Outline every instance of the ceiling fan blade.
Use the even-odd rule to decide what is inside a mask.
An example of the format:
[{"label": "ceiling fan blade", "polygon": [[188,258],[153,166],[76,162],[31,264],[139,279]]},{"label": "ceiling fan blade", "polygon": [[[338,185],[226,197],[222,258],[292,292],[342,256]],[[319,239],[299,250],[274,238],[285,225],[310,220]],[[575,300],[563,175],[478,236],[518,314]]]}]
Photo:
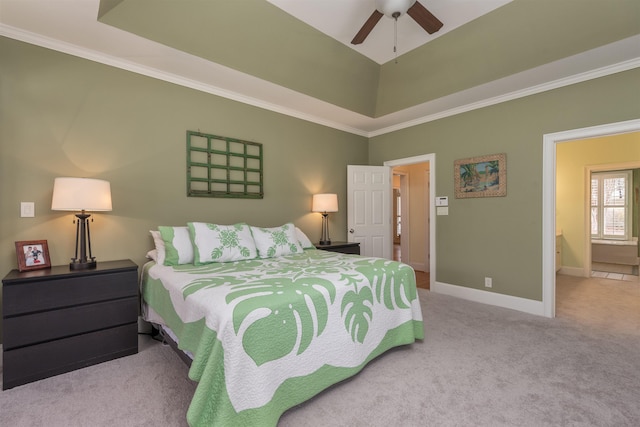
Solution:
[{"label": "ceiling fan blade", "polygon": [[437,32],[444,24],[437,18],[420,3],[417,1],[407,10],[407,14],[413,18],[422,28],[430,34]]},{"label": "ceiling fan blade", "polygon": [[382,18],[383,14],[376,9],[372,14],[367,20],[362,27],[355,36],[351,42],[351,44],[357,45],[362,43],[367,37],[381,18]]}]

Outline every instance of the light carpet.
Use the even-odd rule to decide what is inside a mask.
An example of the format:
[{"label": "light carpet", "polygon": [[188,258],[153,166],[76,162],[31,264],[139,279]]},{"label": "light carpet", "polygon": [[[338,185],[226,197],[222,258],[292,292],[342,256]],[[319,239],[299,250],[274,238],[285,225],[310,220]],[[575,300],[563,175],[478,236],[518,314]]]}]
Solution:
[{"label": "light carpet", "polygon": [[[420,289],[419,293],[425,320],[425,341],[389,351],[371,363],[357,376],[332,387],[309,401],[286,412],[278,425],[283,427],[328,426],[640,426],[640,330],[630,327],[618,331],[605,322],[580,322],[571,317],[549,319],[436,294]],[[0,392],[0,426],[186,426],[185,415],[195,386],[187,377],[187,368],[171,349],[145,336],[140,336],[140,353],[134,355]]]}]

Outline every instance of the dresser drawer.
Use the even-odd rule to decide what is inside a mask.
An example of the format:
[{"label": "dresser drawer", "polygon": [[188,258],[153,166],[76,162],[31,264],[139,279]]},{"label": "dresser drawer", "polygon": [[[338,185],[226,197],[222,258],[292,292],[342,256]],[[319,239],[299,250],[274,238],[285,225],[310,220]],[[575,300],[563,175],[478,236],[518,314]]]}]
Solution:
[{"label": "dresser drawer", "polygon": [[335,251],[338,252],[346,254],[354,254],[358,255],[360,254],[360,250],[359,245],[354,245],[356,246],[351,245],[353,246],[347,246],[343,247],[338,250]]},{"label": "dresser drawer", "polygon": [[315,248],[322,250],[347,254],[353,254],[360,255],[360,244],[357,242],[334,242],[327,245],[315,244]]},{"label": "dresser drawer", "polygon": [[5,318],[4,325],[3,346],[6,351],[14,348],[71,336],[116,326],[137,321],[138,313],[138,297],[129,297],[128,298],[55,310]]},{"label": "dresser drawer", "polygon": [[131,324],[40,344],[3,352],[3,389],[7,389],[12,387],[113,359],[119,357],[134,354],[138,351],[137,322]]},{"label": "dresser drawer", "polygon": [[34,282],[5,284],[3,288],[3,316],[10,316],[41,311],[99,301],[134,296],[138,295],[137,282],[137,270],[114,272],[107,274],[98,274],[91,276],[70,277],[48,280],[44,282]]}]

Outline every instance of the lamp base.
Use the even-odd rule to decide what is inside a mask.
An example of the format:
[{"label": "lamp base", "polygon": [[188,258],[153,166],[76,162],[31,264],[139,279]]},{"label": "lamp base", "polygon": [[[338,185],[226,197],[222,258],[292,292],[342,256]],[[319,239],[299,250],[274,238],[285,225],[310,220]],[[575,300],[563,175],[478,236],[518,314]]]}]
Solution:
[{"label": "lamp base", "polygon": [[327,212],[323,212],[322,215],[322,234],[320,239],[319,242],[320,245],[329,245],[331,244],[331,240],[329,236],[328,216]]},{"label": "lamp base", "polygon": [[73,270],[85,270],[89,269],[96,268],[97,264],[98,263],[95,260],[84,262],[74,261],[72,261],[69,265],[70,269]]}]

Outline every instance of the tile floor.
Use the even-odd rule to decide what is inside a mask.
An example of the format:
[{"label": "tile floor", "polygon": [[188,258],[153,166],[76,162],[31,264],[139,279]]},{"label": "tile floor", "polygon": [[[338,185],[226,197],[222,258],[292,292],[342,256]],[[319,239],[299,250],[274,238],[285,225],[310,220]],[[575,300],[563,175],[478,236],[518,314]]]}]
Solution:
[{"label": "tile floor", "polygon": [[614,280],[631,281],[639,281],[639,277],[635,275],[624,274],[620,273],[616,273],[597,271],[591,271],[592,277],[603,278]]}]

